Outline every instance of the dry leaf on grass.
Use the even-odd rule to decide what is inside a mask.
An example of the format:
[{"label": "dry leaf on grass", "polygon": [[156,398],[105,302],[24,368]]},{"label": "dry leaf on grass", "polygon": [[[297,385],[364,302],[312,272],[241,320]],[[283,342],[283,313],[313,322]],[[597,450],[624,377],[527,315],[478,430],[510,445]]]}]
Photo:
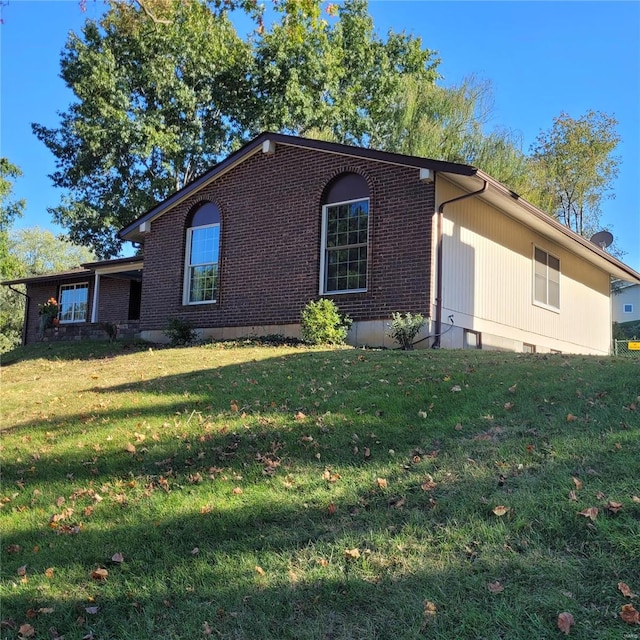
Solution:
[{"label": "dry leaf on grass", "polygon": [[557,622],[558,627],[565,635],[569,635],[571,628],[575,623],[572,613],[564,612],[559,614]]},{"label": "dry leaf on grass", "polygon": [[120,553],[116,553],[111,557],[111,561],[117,564],[120,564],[124,562],[124,558],[122,554]]},{"label": "dry leaf on grass", "polygon": [[344,552],[344,556],[347,561],[352,560],[359,559],[361,555],[359,550],[358,548],[355,548],[351,549],[346,549]]},{"label": "dry leaf on grass", "polygon": [[266,573],[264,569],[258,565],[256,565],[255,568],[256,573],[257,573],[262,576],[266,575]]},{"label": "dry leaf on grass", "polygon": [[619,582],[617,586],[618,586],[619,591],[626,597],[632,598],[636,598],[638,596],[632,592],[630,588],[627,584],[623,582]]},{"label": "dry leaf on grass", "polygon": [[383,478],[377,478],[377,484],[379,488],[383,489],[387,488],[388,484],[387,480]]},{"label": "dry leaf on grass", "polygon": [[577,490],[581,490],[583,487],[583,482],[578,478],[574,476],[573,475],[572,479],[575,486]]},{"label": "dry leaf on grass", "polygon": [[18,631],[19,635],[23,638],[29,638],[34,636],[36,632],[33,626],[25,623],[20,626]]},{"label": "dry leaf on grass", "polygon": [[620,616],[624,622],[631,625],[634,624],[640,624],[640,613],[631,604],[627,604],[622,606]]},{"label": "dry leaf on grass", "polygon": [[499,505],[495,507],[492,511],[495,515],[500,517],[503,516],[510,511],[510,508],[503,505]]},{"label": "dry leaf on grass", "polygon": [[581,515],[588,518],[593,521],[595,521],[598,515],[599,511],[597,507],[589,507],[580,512],[578,512],[578,515]]},{"label": "dry leaf on grass", "polygon": [[108,570],[103,568],[97,568],[91,572],[91,578],[97,581],[105,581],[108,576]]},{"label": "dry leaf on grass", "polygon": [[497,582],[487,584],[487,587],[490,592],[495,594],[504,591],[504,587],[499,581],[495,581]]}]

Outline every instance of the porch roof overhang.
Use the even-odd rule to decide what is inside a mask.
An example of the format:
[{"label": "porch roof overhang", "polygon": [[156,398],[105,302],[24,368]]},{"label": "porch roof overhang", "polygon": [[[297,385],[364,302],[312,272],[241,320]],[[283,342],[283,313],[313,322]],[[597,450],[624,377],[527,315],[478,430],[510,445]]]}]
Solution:
[{"label": "porch roof overhang", "polygon": [[489,187],[482,195],[477,196],[503,212],[520,223],[607,272],[611,276],[627,282],[640,284],[640,274],[587,239],[579,235],[530,203],[520,196],[482,171],[478,170],[471,176],[454,173],[444,172],[447,179],[466,192],[476,191],[486,181]]},{"label": "porch roof overhang", "polygon": [[65,271],[26,277],[3,281],[0,284],[5,285],[28,284],[37,284],[63,280],[82,280],[95,275],[117,277],[128,279],[140,279],[143,268],[143,258],[139,256],[85,263],[77,268]]}]

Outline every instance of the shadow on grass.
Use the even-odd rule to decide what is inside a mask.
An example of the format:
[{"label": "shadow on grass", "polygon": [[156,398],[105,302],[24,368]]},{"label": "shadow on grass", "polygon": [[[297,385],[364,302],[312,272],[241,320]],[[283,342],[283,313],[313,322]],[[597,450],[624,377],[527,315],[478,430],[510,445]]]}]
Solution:
[{"label": "shadow on grass", "polygon": [[[535,517],[535,499],[546,507],[560,492],[545,481],[564,467],[569,485],[572,468],[588,466],[587,459],[541,452],[551,438],[566,429],[567,398],[553,395],[566,371],[560,359],[547,368],[548,387],[542,382],[524,398],[522,416],[504,409],[505,390],[516,381],[526,390],[526,373],[514,381],[513,357],[494,355],[492,374],[477,376],[475,355],[372,354],[349,351],[293,354],[119,385],[87,386],[91,404],[84,410],[14,427],[11,438],[49,432],[55,441],[69,439],[64,452],[31,451],[15,461],[11,445],[3,450],[3,483],[18,493],[7,506],[20,514],[19,529],[2,535],[4,584],[3,615],[22,622],[30,609],[40,636],[52,625],[69,640],[94,632],[99,639],[215,637],[226,638],[509,638],[513,640],[552,636],[562,591],[572,592],[584,618],[574,638],[619,638],[606,625],[597,631],[602,611],[588,608],[592,596],[580,582],[599,581],[607,570],[601,560],[614,554],[622,565],[633,563],[640,512],[629,508],[620,517],[601,520],[596,528],[576,517],[577,506],[564,502],[551,525]],[[502,480],[504,458],[496,456],[502,438],[519,443],[522,453],[534,438],[540,463]],[[612,379],[598,389],[619,407],[634,383]],[[44,573],[55,556],[54,580],[68,581],[68,595],[50,598]],[[75,441],[95,428],[108,433],[113,426],[113,440],[77,448]],[[52,487],[67,499],[59,505],[37,498],[33,487]],[[490,513],[493,504],[511,503],[512,514],[499,521]],[[608,454],[606,442],[598,442],[593,423],[583,423],[600,455]],[[106,565],[111,573],[104,584],[90,580],[91,570]],[[497,597],[486,588],[488,582],[509,580],[509,589]],[[627,549],[618,547],[612,536],[625,528],[632,540]],[[528,427],[540,405],[546,411],[536,436]],[[72,506],[76,511],[51,529],[50,516]],[[528,503],[518,501],[518,490],[525,481],[532,484]],[[77,536],[64,534],[64,524],[84,523]],[[26,564],[31,583],[21,584],[16,569]],[[427,473],[437,476],[434,490],[421,488]],[[482,461],[479,468],[463,469],[470,454]],[[126,556],[123,565],[113,565],[109,560],[116,551]],[[616,605],[614,597],[600,595],[599,607]],[[343,551],[358,548],[361,557],[347,561]],[[437,603],[437,615],[424,611],[425,600]],[[99,407],[94,400],[102,395],[116,406]],[[609,410],[588,398],[591,412]],[[376,483],[381,473],[390,483],[386,489]],[[21,553],[7,554],[10,545],[21,545]],[[53,614],[37,614],[38,608],[54,608]],[[141,430],[147,436],[142,443],[133,438]],[[529,359],[530,372],[543,361]],[[332,483],[331,471],[343,475]],[[133,440],[136,451],[124,450]]]}]

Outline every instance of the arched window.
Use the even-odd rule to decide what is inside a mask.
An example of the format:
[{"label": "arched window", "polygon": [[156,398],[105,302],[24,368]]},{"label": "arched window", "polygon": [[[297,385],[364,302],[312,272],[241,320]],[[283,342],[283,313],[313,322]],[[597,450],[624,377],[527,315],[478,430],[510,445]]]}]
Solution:
[{"label": "arched window", "polygon": [[183,300],[184,304],[199,304],[216,302],[218,298],[219,284],[220,213],[218,208],[214,203],[204,202],[192,211],[187,220],[185,262],[184,291]]},{"label": "arched window", "polygon": [[325,190],[322,201],[322,238],[320,280],[320,293],[342,293],[366,291],[367,285],[368,238],[369,216],[369,190],[366,180],[361,175],[353,173],[344,173],[333,180]]}]

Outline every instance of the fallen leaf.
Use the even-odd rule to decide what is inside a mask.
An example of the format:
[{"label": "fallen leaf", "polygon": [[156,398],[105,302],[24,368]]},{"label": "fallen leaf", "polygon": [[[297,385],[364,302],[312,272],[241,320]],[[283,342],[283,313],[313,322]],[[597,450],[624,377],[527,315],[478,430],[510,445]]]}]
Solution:
[{"label": "fallen leaf", "polygon": [[427,412],[421,410],[419,411],[418,412],[418,416],[423,419],[426,419],[428,416]]},{"label": "fallen leaf", "polygon": [[514,403],[510,402],[508,402],[504,404],[504,409],[508,411],[509,410],[510,410],[515,406]]},{"label": "fallen leaf", "polygon": [[21,550],[21,546],[17,544],[12,544],[8,546],[7,545],[6,552],[10,554],[15,554],[20,553]]},{"label": "fallen leaf", "polygon": [[454,428],[455,430],[459,431],[463,430],[463,425],[461,423],[457,423]]},{"label": "fallen leaf", "polygon": [[302,436],[301,439],[302,442],[313,442],[314,438],[311,436]]},{"label": "fallen leaf", "polygon": [[17,569],[17,575],[20,576],[25,576],[27,572],[26,569],[27,565],[23,565]]},{"label": "fallen leaf", "polygon": [[425,617],[432,617],[436,615],[437,611],[437,607],[434,602],[429,601],[425,601],[424,603],[423,612]]},{"label": "fallen leaf", "polygon": [[127,443],[126,447],[125,445],[125,450],[130,453],[135,454],[136,452],[136,448],[133,444],[129,443]]},{"label": "fallen leaf", "polygon": [[344,552],[344,556],[346,560],[354,560],[360,558],[361,554],[358,548],[354,548],[352,549],[346,549]]},{"label": "fallen leaf", "polygon": [[206,620],[203,624],[203,633],[207,636],[209,636],[213,634],[213,631],[209,625],[207,621]]},{"label": "fallen leaf", "polygon": [[570,413],[568,415],[567,413],[566,421],[568,422],[572,422],[576,420],[577,419],[576,416]]},{"label": "fallen leaf", "polygon": [[623,504],[618,502],[612,501],[611,500],[607,503],[606,507],[608,511],[614,514],[618,513],[623,507]]},{"label": "fallen leaf", "polygon": [[578,478],[574,476],[573,475],[572,479],[575,486],[577,490],[581,490],[583,487],[583,482]]},{"label": "fallen leaf", "polygon": [[379,488],[383,489],[387,488],[388,484],[387,480],[383,478],[377,478],[377,484]]},{"label": "fallen leaf", "polygon": [[636,503],[640,504],[640,497],[635,495],[634,494],[631,498],[634,503]]},{"label": "fallen leaf", "polygon": [[54,569],[51,567],[50,567],[46,569],[44,573],[47,578],[53,578],[54,574]]},{"label": "fallen leaf", "polygon": [[637,597],[637,595],[632,592],[630,588],[627,584],[623,582],[619,582],[617,586],[621,593],[626,597],[633,598]]},{"label": "fallen leaf", "polygon": [[573,490],[572,489],[569,493],[569,499],[572,501],[578,501],[578,498],[576,492]]},{"label": "fallen leaf", "polygon": [[193,555],[194,556],[199,554],[200,552],[200,551],[199,547],[194,547],[191,551],[191,555]]},{"label": "fallen leaf", "polygon": [[328,507],[328,514],[330,515],[334,515],[336,511],[336,506],[334,503],[330,503]]},{"label": "fallen leaf", "polygon": [[321,566],[325,567],[329,565],[329,561],[324,558],[318,558],[315,562]]},{"label": "fallen leaf", "polygon": [[572,613],[564,612],[559,614],[557,622],[558,627],[565,635],[569,635],[571,628],[575,623]]},{"label": "fallen leaf", "polygon": [[35,631],[34,627],[29,624],[24,623],[20,626],[18,631],[21,637],[26,638],[32,637],[35,635]]},{"label": "fallen leaf", "polygon": [[88,606],[90,607],[85,607],[85,611],[87,614],[94,615],[98,613],[98,607],[96,606]]},{"label": "fallen leaf", "polygon": [[306,419],[306,414],[300,411],[299,411],[295,413],[294,419],[297,421],[302,421]]},{"label": "fallen leaf", "polygon": [[120,553],[116,553],[111,557],[111,561],[117,564],[120,564],[124,562],[124,558],[122,554]]},{"label": "fallen leaf", "polygon": [[243,494],[243,489],[240,487],[236,487],[232,490],[232,494],[234,495],[238,495]]},{"label": "fallen leaf", "polygon": [[515,392],[517,387],[517,383],[515,383],[515,384],[508,388],[508,389],[510,393],[514,393]]},{"label": "fallen leaf", "polygon": [[238,412],[239,410],[239,408],[237,402],[238,401],[232,400],[230,404],[230,408],[232,412]]},{"label": "fallen leaf", "polygon": [[487,586],[488,590],[492,593],[499,593],[503,591],[504,591],[504,586],[498,581],[497,581],[493,583],[488,583]]},{"label": "fallen leaf", "polygon": [[255,570],[259,575],[263,576],[267,574],[266,573],[264,569],[258,565],[255,566]]},{"label": "fallen leaf", "polygon": [[462,389],[460,385],[455,385],[451,388],[451,392],[460,392]]},{"label": "fallen leaf", "polygon": [[109,571],[103,568],[99,568],[94,570],[91,573],[91,578],[97,581],[101,581],[106,580]]},{"label": "fallen leaf", "polygon": [[365,459],[366,459],[370,458],[371,454],[370,449],[369,447],[366,447],[364,451],[364,455]]},{"label": "fallen leaf", "polygon": [[437,485],[434,481],[432,476],[428,473],[425,478],[425,480],[421,485],[421,489],[424,491],[430,491],[434,489]]},{"label": "fallen leaf", "polygon": [[622,606],[620,616],[627,624],[640,624],[640,613],[631,604],[627,604]]},{"label": "fallen leaf", "polygon": [[503,516],[510,511],[510,508],[503,505],[499,505],[495,507],[492,511],[495,515],[500,517]]},{"label": "fallen leaf", "polygon": [[578,512],[578,515],[581,515],[590,519],[593,521],[595,521],[599,512],[598,508],[596,507],[590,507],[580,512]]}]

